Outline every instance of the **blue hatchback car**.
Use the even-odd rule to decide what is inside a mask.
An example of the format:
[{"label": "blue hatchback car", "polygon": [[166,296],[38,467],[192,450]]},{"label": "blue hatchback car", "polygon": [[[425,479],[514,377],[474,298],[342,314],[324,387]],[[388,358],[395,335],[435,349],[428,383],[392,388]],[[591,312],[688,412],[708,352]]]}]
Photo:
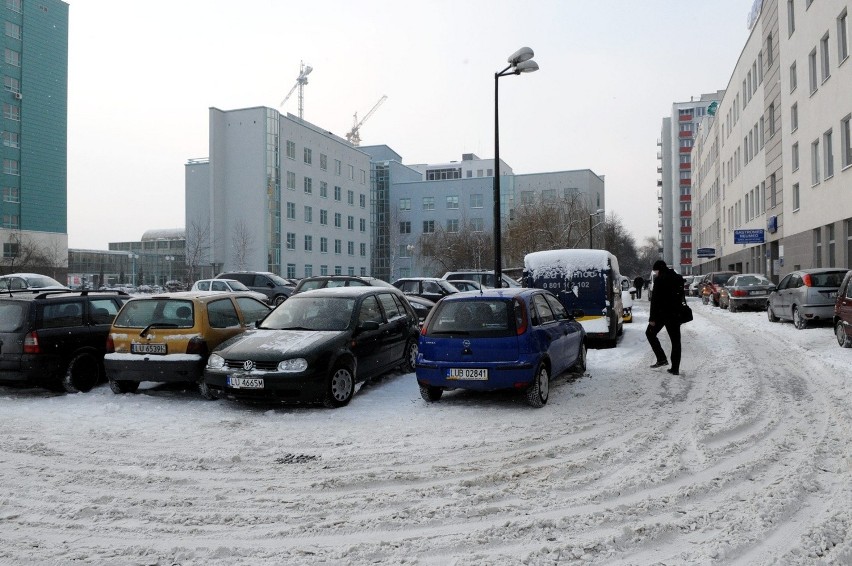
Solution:
[{"label": "blue hatchback car", "polygon": [[516,389],[524,391],[528,403],[537,408],[547,403],[551,378],[569,370],[583,372],[586,366],[586,352],[582,325],[573,319],[554,295],[547,290],[526,288],[503,288],[459,293],[444,297],[432,311],[422,327],[416,366],[416,375],[422,397],[428,401],[438,401],[445,390],[460,388],[474,390]]}]

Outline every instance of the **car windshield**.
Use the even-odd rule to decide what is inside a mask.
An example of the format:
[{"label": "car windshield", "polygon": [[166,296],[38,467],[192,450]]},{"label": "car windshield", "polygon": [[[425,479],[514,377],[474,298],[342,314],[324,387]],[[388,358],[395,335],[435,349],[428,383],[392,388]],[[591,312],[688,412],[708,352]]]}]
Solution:
[{"label": "car windshield", "polygon": [[229,285],[233,291],[250,291],[250,289],[242,283],[236,280],[231,280],[233,281],[229,281]]},{"label": "car windshield", "polygon": [[720,274],[714,275],[712,281],[714,284],[721,285],[725,284],[727,280],[731,277],[731,273],[723,273],[725,274]]},{"label": "car windshield", "polygon": [[169,299],[146,299],[142,300],[133,300],[126,303],[117,316],[114,322],[114,327],[145,328],[152,325],[164,328],[192,328],[194,324],[194,314],[193,303],[187,300]]},{"label": "car windshield", "polygon": [[740,287],[772,285],[771,281],[764,277],[755,275],[749,275],[735,278],[733,284]]},{"label": "car windshield", "polygon": [[346,297],[305,297],[300,294],[292,297],[277,308],[260,324],[258,328],[278,330],[296,330],[337,331],[346,330],[351,323],[355,303],[355,299]]},{"label": "car windshield", "polygon": [[25,304],[18,301],[2,301],[0,304],[0,332],[13,332],[19,330],[24,321],[26,310],[29,304]]},{"label": "car windshield", "polygon": [[846,269],[842,271],[836,271],[810,274],[811,284],[812,287],[822,287],[826,288],[839,287],[846,273]]},{"label": "car windshield", "polygon": [[456,334],[469,335],[474,337],[499,336],[508,336],[514,334],[514,326],[510,312],[510,302],[502,299],[477,299],[471,300],[443,301],[439,303],[427,329],[427,335],[446,334]]}]

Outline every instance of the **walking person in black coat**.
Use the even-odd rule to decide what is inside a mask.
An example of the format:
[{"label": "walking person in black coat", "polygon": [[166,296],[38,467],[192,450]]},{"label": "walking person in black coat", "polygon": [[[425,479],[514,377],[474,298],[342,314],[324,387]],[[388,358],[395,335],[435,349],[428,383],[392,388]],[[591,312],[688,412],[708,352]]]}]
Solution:
[{"label": "walking person in black coat", "polygon": [[649,367],[654,368],[662,367],[669,363],[657,335],[665,327],[671,342],[671,367],[667,370],[670,374],[679,375],[679,367],[681,359],[680,306],[684,300],[683,293],[684,280],[681,276],[668,267],[664,261],[658,259],[652,267],[655,273],[654,288],[650,301],[650,310],[649,321],[645,334],[656,357],[656,362]]},{"label": "walking person in black coat", "polygon": [[644,277],[638,276],[633,280],[633,285],[636,291],[636,298],[641,300],[642,294],[642,290],[644,286],[645,282]]}]

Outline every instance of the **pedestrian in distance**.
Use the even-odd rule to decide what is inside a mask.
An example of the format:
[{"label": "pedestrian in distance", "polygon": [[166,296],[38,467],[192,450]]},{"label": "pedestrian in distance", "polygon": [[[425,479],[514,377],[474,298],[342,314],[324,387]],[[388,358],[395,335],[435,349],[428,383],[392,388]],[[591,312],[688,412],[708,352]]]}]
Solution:
[{"label": "pedestrian in distance", "polygon": [[642,290],[644,286],[645,282],[644,277],[638,276],[633,280],[633,285],[636,290],[636,298],[641,300],[642,294]]},{"label": "pedestrian in distance", "polygon": [[679,367],[681,359],[680,306],[684,300],[683,289],[684,281],[682,277],[667,266],[664,261],[658,260],[653,264],[654,278],[654,288],[650,301],[650,309],[649,320],[645,334],[656,357],[656,362],[649,367],[658,368],[669,364],[657,335],[665,327],[671,342],[671,367],[667,370],[670,374],[679,375]]}]

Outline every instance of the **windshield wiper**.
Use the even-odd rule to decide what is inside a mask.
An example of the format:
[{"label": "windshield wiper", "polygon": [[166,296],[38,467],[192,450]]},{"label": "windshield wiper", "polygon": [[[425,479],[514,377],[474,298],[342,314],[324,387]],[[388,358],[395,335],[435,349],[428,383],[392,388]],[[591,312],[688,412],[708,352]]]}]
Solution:
[{"label": "windshield wiper", "polygon": [[143,336],[152,328],[178,328],[178,325],[173,323],[156,322],[148,325],[140,332],[139,336]]}]

